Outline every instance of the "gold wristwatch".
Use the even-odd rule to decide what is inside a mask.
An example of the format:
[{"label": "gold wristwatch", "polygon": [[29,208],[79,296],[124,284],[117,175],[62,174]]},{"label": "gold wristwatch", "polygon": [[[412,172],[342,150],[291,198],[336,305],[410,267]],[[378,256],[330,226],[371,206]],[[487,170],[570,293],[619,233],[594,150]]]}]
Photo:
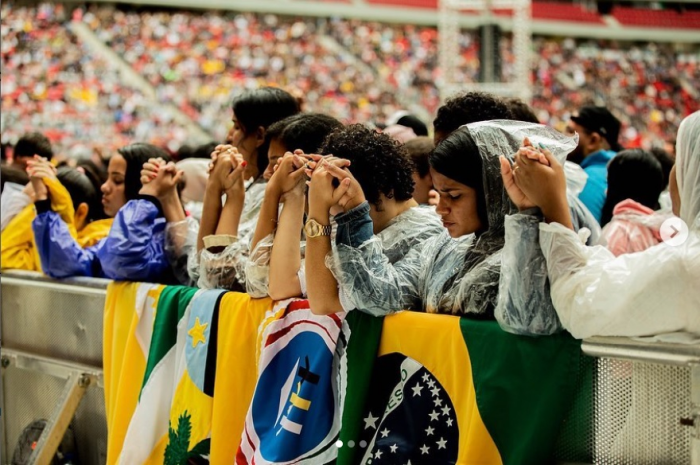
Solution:
[{"label": "gold wristwatch", "polygon": [[322,225],[315,220],[311,218],[305,223],[304,230],[307,237],[308,238],[323,236],[330,236],[332,228],[330,225]]}]

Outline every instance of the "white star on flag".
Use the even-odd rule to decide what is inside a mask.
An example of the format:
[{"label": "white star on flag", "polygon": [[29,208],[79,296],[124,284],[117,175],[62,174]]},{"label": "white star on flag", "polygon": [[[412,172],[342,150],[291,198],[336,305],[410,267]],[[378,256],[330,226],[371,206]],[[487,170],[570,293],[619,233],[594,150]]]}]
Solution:
[{"label": "white star on flag", "polygon": [[431,411],[433,412],[429,414],[430,418],[430,421],[438,420],[439,414],[439,413],[435,411]]},{"label": "white star on flag", "polygon": [[383,452],[381,450],[377,450],[375,454],[375,458],[378,459],[380,459]]},{"label": "white star on flag", "polygon": [[433,435],[434,431],[434,428],[433,428],[429,426],[426,430],[425,430],[428,436],[429,436]]},{"label": "white star on flag", "polygon": [[449,428],[450,427],[453,425],[453,420],[448,418],[446,422]]},{"label": "white star on flag", "polygon": [[438,397],[437,397],[433,399],[435,406],[442,406],[442,400]]},{"label": "white star on flag", "polygon": [[426,445],[424,445],[424,446],[420,448],[421,452],[421,455],[425,455],[429,453],[429,447]]},{"label": "white star on flag", "polygon": [[442,408],[442,412],[444,416],[449,416],[450,411],[451,411],[450,407],[446,405]]},{"label": "white star on flag", "polygon": [[423,388],[423,386],[418,383],[412,388],[413,392],[413,396],[420,396]]},{"label": "white star on flag", "polygon": [[446,443],[448,442],[441,437],[440,441],[437,441],[438,449],[446,449]]},{"label": "white star on flag", "polygon": [[373,417],[371,413],[371,411],[368,416],[369,417],[364,418],[365,426],[364,430],[365,429],[372,428],[377,429],[376,422],[379,418],[377,417]]},{"label": "white star on flag", "polygon": [[428,373],[424,373],[423,377],[422,375],[422,380],[425,382],[429,382],[428,380],[430,379],[430,375]]},{"label": "white star on flag", "polygon": [[431,379],[432,380],[427,381],[427,383],[428,385],[431,389],[435,387],[435,381]]},{"label": "white star on flag", "polygon": [[381,437],[384,438],[388,437],[389,433],[390,435],[390,430],[389,430],[385,427],[381,432]]},{"label": "white star on flag", "polygon": [[394,444],[390,446],[391,453],[396,453],[396,452],[398,448],[397,444]]},{"label": "white star on flag", "polygon": [[437,396],[439,395],[440,389],[437,387],[435,387],[431,389],[432,396]]}]

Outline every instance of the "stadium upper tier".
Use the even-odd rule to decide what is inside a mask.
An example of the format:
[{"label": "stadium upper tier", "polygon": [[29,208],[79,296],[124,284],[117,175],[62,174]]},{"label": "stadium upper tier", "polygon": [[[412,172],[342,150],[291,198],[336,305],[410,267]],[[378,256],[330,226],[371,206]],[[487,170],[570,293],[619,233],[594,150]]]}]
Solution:
[{"label": "stadium upper tier", "polygon": [[[68,13],[63,5],[43,5],[37,8],[17,7],[2,3],[3,110],[2,115],[2,142],[13,142],[21,133],[34,129],[46,131],[64,152],[79,142],[87,146],[116,147],[128,140],[152,141],[175,149],[190,138],[186,128],[175,122],[163,107],[173,105],[220,142],[229,128],[231,95],[244,89],[271,84],[295,90],[303,95],[306,110],[325,112],[348,122],[371,122],[380,124],[394,111],[405,108],[431,119],[440,103],[438,88],[442,77],[437,58],[438,32],[435,27],[391,24],[336,18],[298,18],[267,14],[217,12],[116,10],[106,6]],[[695,83],[700,82],[700,46],[689,44],[679,48],[666,44],[636,44],[586,39],[561,39],[539,36],[533,42],[532,80],[534,85],[533,105],[541,121],[561,127],[574,109],[587,102],[611,106],[626,125],[622,137],[626,145],[643,145],[672,138],[683,115],[699,109],[700,94]],[[458,64],[459,82],[475,82],[479,73],[478,34],[465,30],[460,36]],[[512,39],[505,33],[500,41],[502,78],[513,77]],[[74,34],[77,25],[117,54],[111,58],[98,54]],[[126,65],[146,80],[153,92],[146,92],[126,84],[116,65]]]}]

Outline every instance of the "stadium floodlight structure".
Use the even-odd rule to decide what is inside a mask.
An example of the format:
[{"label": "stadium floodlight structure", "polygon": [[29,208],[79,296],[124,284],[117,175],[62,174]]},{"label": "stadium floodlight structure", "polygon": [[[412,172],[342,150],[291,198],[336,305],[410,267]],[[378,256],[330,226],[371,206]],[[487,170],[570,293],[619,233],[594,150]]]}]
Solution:
[{"label": "stadium floodlight structure", "polygon": [[[489,92],[497,95],[518,97],[529,104],[532,95],[531,70],[532,17],[531,12],[531,0],[439,0],[438,30],[439,34],[438,58],[442,73],[441,81],[438,85],[442,100],[458,92],[477,91]],[[506,18],[512,20],[511,27],[514,59],[513,68],[513,79],[509,81],[492,80],[487,82],[459,82],[457,71],[460,49],[461,19],[465,11],[480,14],[480,23],[484,24],[503,23]],[[497,42],[494,50],[488,50],[480,55],[493,61],[499,51]],[[499,16],[496,22],[494,13],[496,11],[513,11],[509,17]],[[494,47],[494,40],[482,40],[481,46]],[[484,27],[485,35],[494,29]],[[482,68],[489,67],[490,63],[481,63]],[[498,78],[487,72],[481,75]]]}]

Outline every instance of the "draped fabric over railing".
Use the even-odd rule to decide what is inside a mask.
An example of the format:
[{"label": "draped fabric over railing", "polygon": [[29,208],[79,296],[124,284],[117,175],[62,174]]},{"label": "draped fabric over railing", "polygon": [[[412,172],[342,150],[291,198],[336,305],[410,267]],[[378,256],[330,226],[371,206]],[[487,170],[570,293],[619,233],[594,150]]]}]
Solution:
[{"label": "draped fabric over railing", "polygon": [[104,324],[104,357],[105,395],[109,437],[108,463],[323,464],[541,464],[551,461],[557,438],[574,397],[581,358],[580,342],[565,334],[534,339],[503,332],[495,322],[405,311],[381,319],[356,311],[328,316],[313,316],[306,300],[293,299],[274,303],[268,299],[251,299],[247,294],[137,283],[113,283],[108,288]]}]

